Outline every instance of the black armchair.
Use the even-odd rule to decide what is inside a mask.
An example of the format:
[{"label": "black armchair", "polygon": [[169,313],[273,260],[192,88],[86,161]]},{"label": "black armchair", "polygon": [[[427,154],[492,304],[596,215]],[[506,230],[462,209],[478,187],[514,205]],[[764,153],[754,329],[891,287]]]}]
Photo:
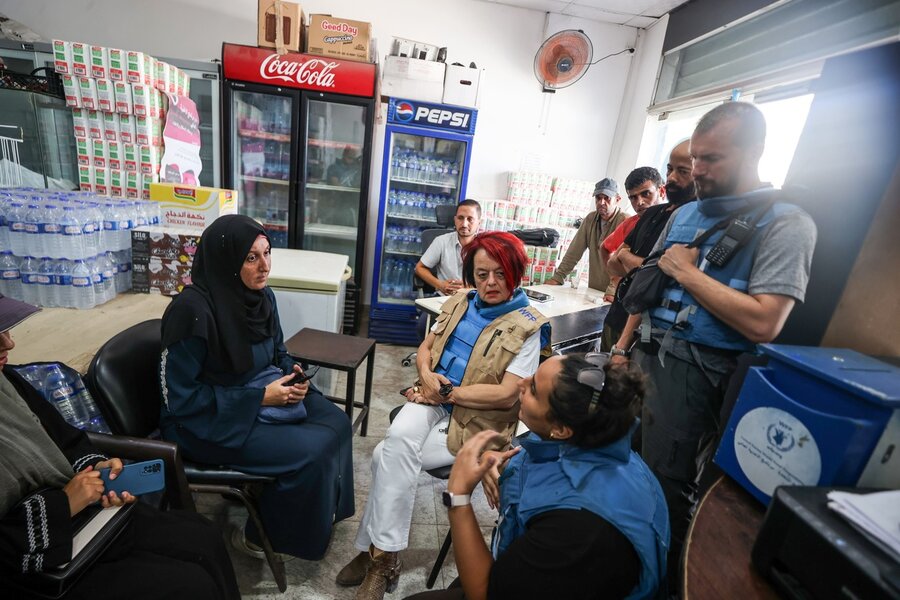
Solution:
[{"label": "black armchair", "polygon": [[[161,347],[161,319],[153,319],[135,325],[121,332],[106,342],[95,355],[85,377],[85,383],[92,394],[114,433],[138,438],[157,437],[161,402],[159,362]],[[239,501],[244,505],[261,535],[261,542],[265,556],[280,591],[285,592],[287,585],[284,564],[276,558],[259,514],[257,501],[253,490],[264,484],[274,482],[274,477],[249,474],[223,466],[196,463],[182,458],[184,476],[191,492],[219,494]]]}]

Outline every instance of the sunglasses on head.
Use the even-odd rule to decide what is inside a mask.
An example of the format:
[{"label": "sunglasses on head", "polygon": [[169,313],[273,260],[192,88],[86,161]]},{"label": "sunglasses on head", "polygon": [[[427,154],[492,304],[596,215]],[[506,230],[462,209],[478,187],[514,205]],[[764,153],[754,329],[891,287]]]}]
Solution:
[{"label": "sunglasses on head", "polygon": [[599,399],[604,387],[606,374],[604,368],[610,358],[610,354],[605,352],[594,352],[585,354],[585,360],[594,366],[582,368],[577,375],[577,381],[582,384],[591,387],[593,391],[588,409],[588,416],[593,415],[596,411],[599,404]]}]

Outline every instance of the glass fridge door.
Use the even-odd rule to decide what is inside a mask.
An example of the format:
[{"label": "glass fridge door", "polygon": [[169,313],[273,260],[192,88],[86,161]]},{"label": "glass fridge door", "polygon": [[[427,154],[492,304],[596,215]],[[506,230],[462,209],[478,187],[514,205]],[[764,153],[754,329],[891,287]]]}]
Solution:
[{"label": "glass fridge door", "polygon": [[190,84],[190,98],[195,102],[200,119],[200,133],[201,141],[200,156],[202,167],[199,179],[200,186],[220,187],[220,150],[219,141],[221,133],[219,129],[219,83],[217,74],[184,69],[191,79]]},{"label": "glass fridge door", "polygon": [[[421,234],[424,229],[452,227],[453,208],[460,202],[461,176],[465,160],[467,142],[398,132],[390,136],[390,173],[386,192],[383,231],[380,277],[378,289],[378,301],[390,304],[413,304],[416,294],[413,288],[413,274],[414,268],[424,250],[421,246]],[[437,214],[439,210],[447,215],[442,223],[438,223]]]},{"label": "glass fridge door", "polygon": [[347,255],[351,269],[356,272],[357,243],[359,239],[360,206],[366,206],[361,195],[367,193],[361,186],[364,166],[362,162],[366,132],[366,106],[316,100],[310,98],[307,103],[306,162],[303,197],[304,203],[303,249]]},{"label": "glass fridge door", "polygon": [[287,247],[291,184],[291,120],[294,98],[262,93],[234,90],[233,95],[234,101],[232,130],[235,134],[232,140],[233,171],[232,178],[240,194],[239,204],[242,213],[261,222],[268,233],[273,247]]}]

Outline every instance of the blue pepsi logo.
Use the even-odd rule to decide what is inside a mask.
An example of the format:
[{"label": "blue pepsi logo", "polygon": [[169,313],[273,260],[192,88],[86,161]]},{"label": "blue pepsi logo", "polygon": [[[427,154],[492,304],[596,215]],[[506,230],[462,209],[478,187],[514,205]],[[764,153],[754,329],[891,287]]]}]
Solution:
[{"label": "blue pepsi logo", "polygon": [[396,105],[395,111],[395,115],[398,120],[404,122],[408,122],[412,120],[415,114],[414,107],[408,102],[401,102]]}]

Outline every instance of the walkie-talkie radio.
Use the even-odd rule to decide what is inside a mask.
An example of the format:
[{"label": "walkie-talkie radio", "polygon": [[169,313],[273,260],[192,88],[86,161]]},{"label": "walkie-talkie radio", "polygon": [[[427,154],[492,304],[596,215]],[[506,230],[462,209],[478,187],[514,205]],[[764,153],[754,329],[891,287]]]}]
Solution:
[{"label": "walkie-talkie radio", "polygon": [[705,258],[706,261],[720,268],[724,267],[731,259],[746,243],[752,235],[755,226],[741,219],[736,218],[730,223],[722,236],[708,253]]}]

